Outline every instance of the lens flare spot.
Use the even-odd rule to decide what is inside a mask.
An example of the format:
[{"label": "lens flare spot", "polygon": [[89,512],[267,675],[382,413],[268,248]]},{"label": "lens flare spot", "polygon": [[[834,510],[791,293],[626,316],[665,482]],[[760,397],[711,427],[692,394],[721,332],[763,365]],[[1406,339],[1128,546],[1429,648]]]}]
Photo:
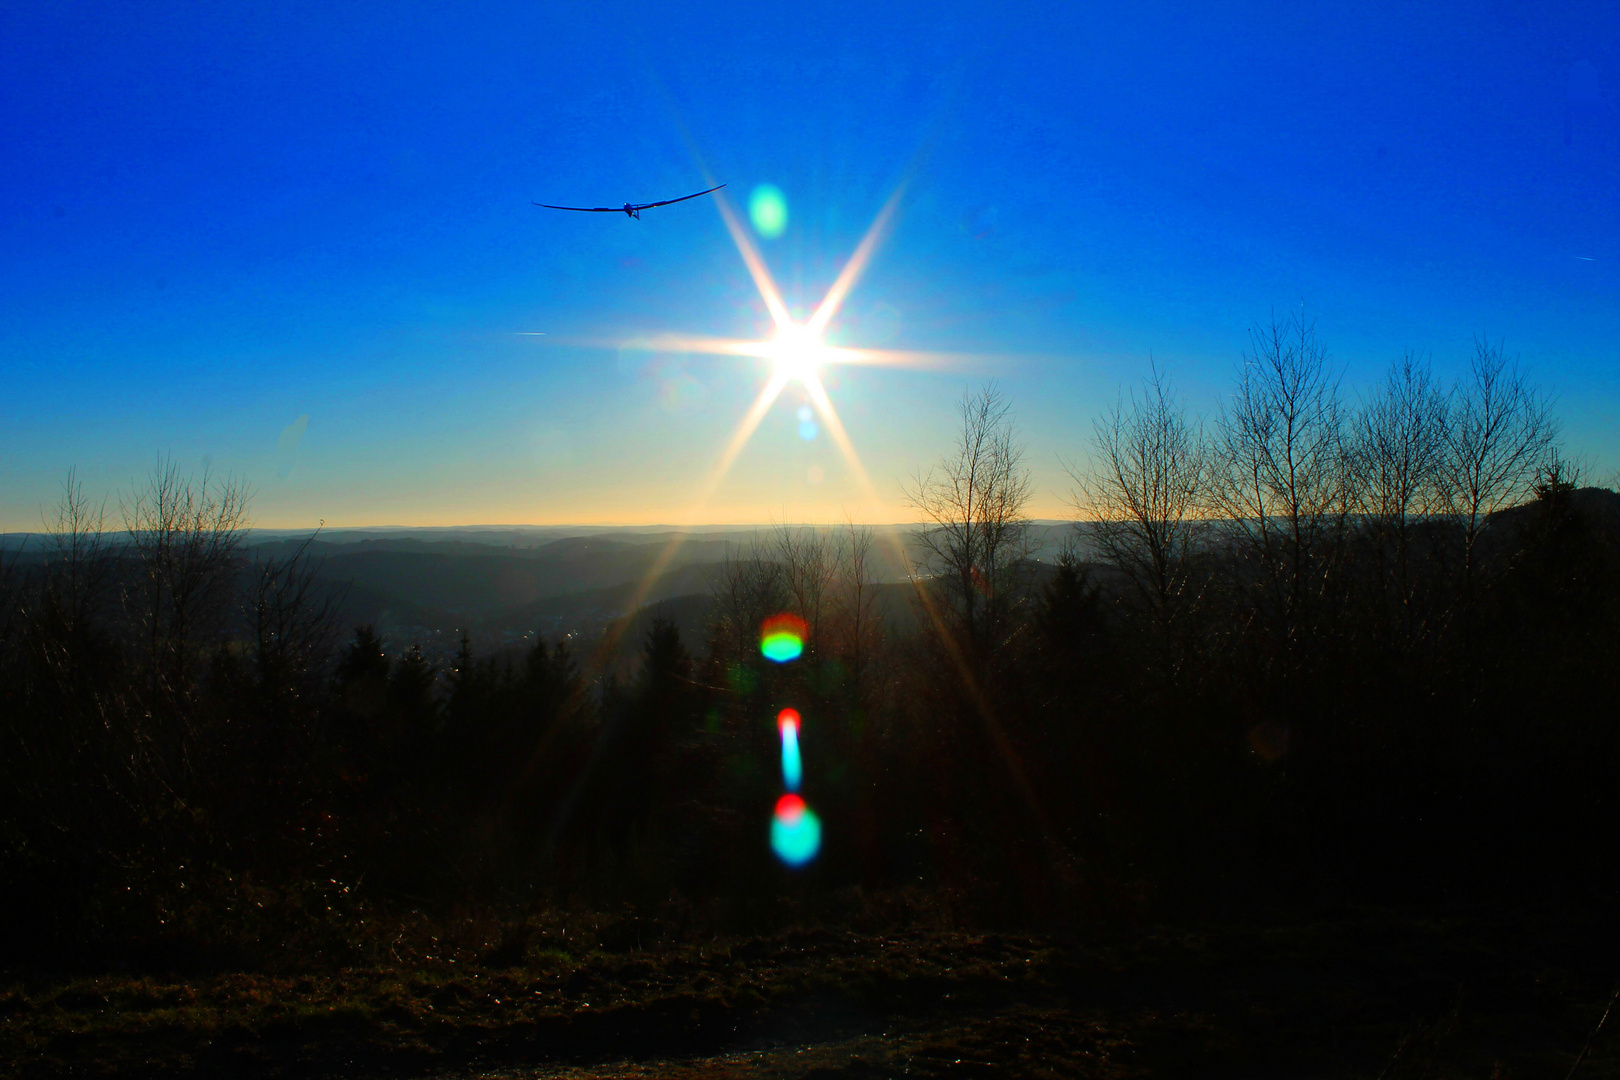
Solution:
[{"label": "lens flare spot", "polygon": [[809,406],[801,406],[798,410],[797,414],[799,422],[798,431],[801,438],[806,441],[812,441],[816,438],[818,431],[813,412]]},{"label": "lens flare spot", "polygon": [[786,864],[795,867],[801,866],[813,859],[819,850],[821,831],[819,819],[800,797],[794,794],[785,794],[778,800],[771,826],[771,842],[774,853]]},{"label": "lens flare spot", "polygon": [[304,413],[283,430],[277,442],[277,473],[281,479],[287,480],[296,462],[296,451],[308,425],[308,416]]},{"label": "lens flare spot", "polygon": [[782,766],[784,785],[790,793],[797,791],[802,781],[802,763],[799,750],[798,737],[800,717],[796,710],[789,708],[781,711],[778,718],[778,723],[782,741]]},{"label": "lens flare spot", "polygon": [[783,613],[771,616],[764,621],[761,634],[761,653],[768,659],[777,663],[785,663],[796,659],[802,654],[808,631],[807,623],[797,615]]},{"label": "lens flare spot", "polygon": [[812,485],[819,485],[825,480],[825,471],[820,465],[811,465],[807,471],[807,480]]},{"label": "lens flare spot", "polygon": [[784,193],[776,186],[768,183],[757,185],[752,191],[749,201],[749,217],[757,232],[766,239],[773,239],[781,235],[787,226],[788,210]]}]

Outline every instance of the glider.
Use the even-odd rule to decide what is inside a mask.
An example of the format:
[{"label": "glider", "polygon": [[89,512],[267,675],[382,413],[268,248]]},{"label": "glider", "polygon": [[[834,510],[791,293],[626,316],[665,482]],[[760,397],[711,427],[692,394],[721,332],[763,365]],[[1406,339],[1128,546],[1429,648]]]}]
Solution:
[{"label": "glider", "polygon": [[639,219],[640,211],[651,208],[668,205],[705,195],[723,188],[727,184],[722,184],[710,189],[674,199],[642,204],[625,204],[621,207],[578,207],[533,203],[538,207],[585,212],[622,212],[631,217]]}]

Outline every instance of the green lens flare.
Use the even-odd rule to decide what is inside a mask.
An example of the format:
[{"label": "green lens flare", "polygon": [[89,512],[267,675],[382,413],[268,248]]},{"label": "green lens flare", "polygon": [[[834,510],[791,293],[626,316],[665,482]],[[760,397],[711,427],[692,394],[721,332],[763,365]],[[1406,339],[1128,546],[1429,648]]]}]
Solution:
[{"label": "green lens flare", "polygon": [[764,620],[761,631],[761,652],[768,659],[778,663],[785,663],[796,659],[802,654],[808,634],[808,626],[802,618],[789,612],[771,616]]},{"label": "green lens flare", "polygon": [[781,235],[787,226],[788,214],[785,196],[779,188],[771,184],[762,184],[754,187],[749,200],[749,216],[756,230],[765,239],[773,239]]},{"label": "green lens flare", "polygon": [[766,658],[777,663],[785,663],[799,657],[803,650],[803,644],[800,638],[790,633],[778,633],[766,636],[762,641],[761,651]]}]

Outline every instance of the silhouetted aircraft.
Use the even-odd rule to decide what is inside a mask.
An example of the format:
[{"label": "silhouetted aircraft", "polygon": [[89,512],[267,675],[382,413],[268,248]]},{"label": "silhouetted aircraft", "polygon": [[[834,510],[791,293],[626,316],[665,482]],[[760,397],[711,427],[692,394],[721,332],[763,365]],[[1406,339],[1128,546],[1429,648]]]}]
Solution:
[{"label": "silhouetted aircraft", "polygon": [[534,203],[534,205],[546,208],[586,212],[622,212],[631,217],[639,219],[640,211],[651,208],[668,205],[705,195],[723,188],[727,184],[722,184],[713,188],[675,199],[639,204],[625,204],[621,207],[576,207]]}]

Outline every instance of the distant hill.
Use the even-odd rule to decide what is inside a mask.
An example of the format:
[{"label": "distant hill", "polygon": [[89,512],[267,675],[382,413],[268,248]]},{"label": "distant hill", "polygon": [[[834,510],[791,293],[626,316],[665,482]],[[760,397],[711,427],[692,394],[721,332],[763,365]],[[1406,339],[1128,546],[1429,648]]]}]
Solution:
[{"label": "distant hill", "polygon": [[[319,562],[321,577],[337,581],[349,581],[416,603],[479,616],[549,596],[559,596],[641,581],[663,552],[663,546],[603,538],[568,538],[530,549],[508,550],[461,542],[369,541],[354,545],[312,544],[311,553]],[[723,541],[692,539],[682,544],[670,569],[721,562],[729,550]],[[269,548],[278,553],[287,546],[284,541]]]},{"label": "distant hill", "polygon": [[[1620,493],[1600,487],[1585,487],[1570,492],[1568,506],[1571,512],[1583,517],[1594,526],[1620,536]],[[1531,502],[1503,510],[1491,515],[1487,523],[1489,528],[1515,532],[1525,527],[1539,511],[1538,503]]]},{"label": "distant hill", "polygon": [[[465,527],[331,529],[313,535],[308,530],[253,530],[246,539],[249,552],[258,558],[286,558],[305,546],[321,583],[340,598],[338,617],[345,630],[361,623],[376,625],[395,648],[419,643],[435,662],[447,662],[464,632],[481,651],[522,645],[539,633],[551,639],[595,640],[621,619],[634,620],[624,644],[632,648],[659,611],[677,623],[695,651],[700,648],[714,576],[725,560],[775,543],[775,526],[714,526],[674,529],[667,526],[469,526]],[[877,603],[897,633],[909,633],[917,625],[907,573],[885,527],[877,527],[868,568],[878,583]],[[1031,536],[1037,560],[1052,561],[1067,543],[1084,535],[1069,522],[1034,522]],[[0,553],[25,564],[41,557],[39,534],[0,535]],[[905,536],[914,564],[920,557],[914,534]],[[667,560],[655,580],[647,580],[656,563]]]}]

